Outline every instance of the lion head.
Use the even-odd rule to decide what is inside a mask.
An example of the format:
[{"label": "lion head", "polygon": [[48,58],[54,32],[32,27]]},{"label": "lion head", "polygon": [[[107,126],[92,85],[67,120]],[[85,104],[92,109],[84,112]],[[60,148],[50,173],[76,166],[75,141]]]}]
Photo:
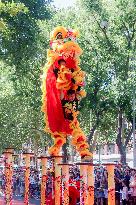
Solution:
[{"label": "lion head", "polygon": [[[50,41],[51,50],[59,56],[59,60],[61,58],[65,60],[67,63],[71,62],[71,64],[76,64],[76,66],[79,62],[79,57],[82,53],[82,49],[80,47],[77,42],[77,38],[79,34],[77,30],[68,29],[64,28],[66,27],[58,26],[51,32]],[[74,61],[74,62],[71,61],[71,58]]]}]

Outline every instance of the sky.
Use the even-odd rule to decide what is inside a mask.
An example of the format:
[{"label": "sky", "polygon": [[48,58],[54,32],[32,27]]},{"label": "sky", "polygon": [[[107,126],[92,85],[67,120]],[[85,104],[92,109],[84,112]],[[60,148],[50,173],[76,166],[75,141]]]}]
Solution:
[{"label": "sky", "polygon": [[58,8],[65,8],[69,6],[73,6],[76,1],[77,0],[54,0],[54,5]]}]

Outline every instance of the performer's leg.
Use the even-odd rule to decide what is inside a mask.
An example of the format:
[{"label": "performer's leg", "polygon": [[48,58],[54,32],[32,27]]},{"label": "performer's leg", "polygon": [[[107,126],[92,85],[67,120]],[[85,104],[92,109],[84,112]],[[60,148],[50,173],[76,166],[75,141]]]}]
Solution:
[{"label": "performer's leg", "polygon": [[53,156],[57,156],[60,155],[60,152],[63,145],[64,144],[66,143],[66,135],[59,133],[57,134],[52,134],[52,138],[54,139],[54,145],[50,147],[48,151],[49,151],[49,154]]},{"label": "performer's leg", "polygon": [[77,121],[74,122],[76,123],[72,122],[73,123],[74,123],[73,125],[72,138],[73,136],[72,140],[72,144],[75,146],[81,157],[90,156],[92,155],[89,150],[89,146],[87,142],[86,137],[79,125],[79,122]]}]

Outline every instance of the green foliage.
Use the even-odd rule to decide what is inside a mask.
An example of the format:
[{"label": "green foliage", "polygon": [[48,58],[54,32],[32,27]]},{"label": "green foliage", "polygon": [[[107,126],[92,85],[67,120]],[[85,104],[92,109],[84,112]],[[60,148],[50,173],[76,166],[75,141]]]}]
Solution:
[{"label": "green foliage", "polygon": [[11,3],[7,1],[6,2],[4,1],[5,2],[0,1],[0,31],[5,31],[7,29],[7,25],[5,16],[10,15],[8,16],[12,17],[16,16],[19,13],[21,12],[24,13],[28,12],[28,10],[23,3],[15,3],[12,1]]},{"label": "green foliage", "polygon": [[[26,1],[22,0],[20,1],[16,1],[16,3],[19,3],[24,4],[28,11],[27,13],[22,12],[15,16],[11,16],[7,13],[3,15],[8,25],[9,30],[8,31],[5,36],[5,32],[1,37],[2,41],[2,45],[0,49],[1,56],[9,62],[16,66],[16,70],[19,76],[20,74],[24,76],[24,73],[29,72],[30,68],[31,68],[33,67],[32,63],[37,59],[41,59],[41,46],[40,42],[41,40],[39,37],[39,29],[38,20],[44,19],[49,19],[51,16],[50,8],[48,3],[40,0],[34,1]],[[23,65],[23,70],[22,68]]]},{"label": "green foliage", "polygon": [[[40,137],[42,141],[42,146],[48,141],[48,137],[43,131],[44,124],[43,117],[41,110],[41,95],[42,95],[40,86],[41,86],[40,78],[42,65],[45,60],[45,52],[47,48],[47,38],[45,37],[43,42],[43,38],[40,33],[39,22],[43,20],[43,19],[47,21],[52,17],[51,9],[49,6],[50,1],[46,2],[37,0],[38,1],[14,1],[15,5],[22,4],[27,8],[27,12],[18,12],[15,16],[11,15],[6,11],[1,14],[3,18],[7,23],[8,29],[0,35],[0,39],[1,43],[0,52],[1,59],[0,63],[1,67],[1,82],[2,88],[1,93],[1,111],[0,116],[1,120],[1,132],[0,136],[1,140],[1,148],[7,146],[12,145],[18,148],[25,142],[29,142],[29,137],[36,140]],[[47,139],[46,142],[43,142],[43,138]],[[9,6],[12,1],[8,1]],[[39,141],[36,142],[39,144]]]},{"label": "green foliage", "polygon": [[[133,90],[135,89],[136,85],[134,80],[136,71],[132,69],[136,61],[135,56],[136,40],[135,36],[136,32],[136,4],[134,0],[129,1],[127,0],[122,1],[122,0],[103,1],[99,1],[99,6],[97,9],[96,4],[98,1],[93,1],[84,0],[80,1],[88,14],[90,23],[93,22],[93,26],[89,27],[91,41],[93,41],[93,46],[97,54],[96,64],[93,64],[93,69],[98,64],[98,70],[101,71],[104,69],[108,74],[105,79],[99,71],[99,73],[95,73],[92,82],[96,79],[95,86],[98,84],[98,92],[93,99],[90,100],[94,106],[93,115],[94,120],[97,113],[100,112],[100,119],[97,128],[100,132],[102,137],[108,130],[108,136],[110,136],[111,126],[113,131],[112,134],[112,140],[117,138],[118,146],[122,149],[121,147],[125,148],[131,138],[132,126],[132,112]],[[124,132],[123,124],[118,125],[118,115],[121,109],[122,116],[127,122],[128,126]],[[100,95],[101,91],[101,84],[96,76],[101,76],[105,83],[107,88],[103,90],[104,98]],[[117,132],[118,128],[121,129],[121,135]],[[95,58],[94,52],[91,61]],[[104,100],[106,105],[105,110],[103,106],[104,104]],[[104,118],[108,115],[108,121]],[[107,98],[105,92],[107,89]],[[91,82],[89,87],[92,88]],[[90,94],[93,98],[92,92]],[[122,139],[118,140],[120,136]],[[106,81],[109,79],[108,84]],[[94,21],[90,21],[91,18]],[[105,124],[107,125],[105,128]]]},{"label": "green foliage", "polygon": [[28,10],[23,3],[16,3],[12,1],[11,2],[11,3],[7,1],[0,1],[0,15],[7,14],[11,16],[16,16],[18,13],[23,12],[25,13],[29,11]]}]

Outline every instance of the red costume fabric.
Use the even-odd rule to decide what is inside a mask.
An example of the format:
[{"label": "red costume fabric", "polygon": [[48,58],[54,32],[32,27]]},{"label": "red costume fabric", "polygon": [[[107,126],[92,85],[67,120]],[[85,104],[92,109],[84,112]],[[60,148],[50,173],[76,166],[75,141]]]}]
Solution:
[{"label": "red costume fabric", "polygon": [[60,92],[56,87],[56,78],[53,71],[53,66],[52,66],[48,69],[47,73],[46,84],[46,88],[47,106],[47,113],[49,113],[48,118],[49,127],[52,133],[53,132],[60,132],[66,134],[71,134],[71,130],[72,131],[69,126],[69,121],[64,118],[63,110],[60,98]]},{"label": "red costume fabric", "polygon": [[54,205],[55,204],[53,199],[52,198],[52,193],[50,193],[46,198],[46,205]]},{"label": "red costume fabric", "polygon": [[76,205],[77,201],[77,199],[81,198],[80,197],[80,193],[79,190],[76,189],[75,186],[70,186],[69,189],[69,195],[70,201],[69,205]]},{"label": "red costume fabric", "polygon": [[[73,186],[69,186],[69,205],[76,205],[77,201],[80,197],[80,191],[75,188],[77,187]],[[52,197],[52,193],[51,193],[47,196],[46,200],[46,204],[49,205],[55,205],[54,199]],[[62,199],[61,200],[62,202]]]}]

